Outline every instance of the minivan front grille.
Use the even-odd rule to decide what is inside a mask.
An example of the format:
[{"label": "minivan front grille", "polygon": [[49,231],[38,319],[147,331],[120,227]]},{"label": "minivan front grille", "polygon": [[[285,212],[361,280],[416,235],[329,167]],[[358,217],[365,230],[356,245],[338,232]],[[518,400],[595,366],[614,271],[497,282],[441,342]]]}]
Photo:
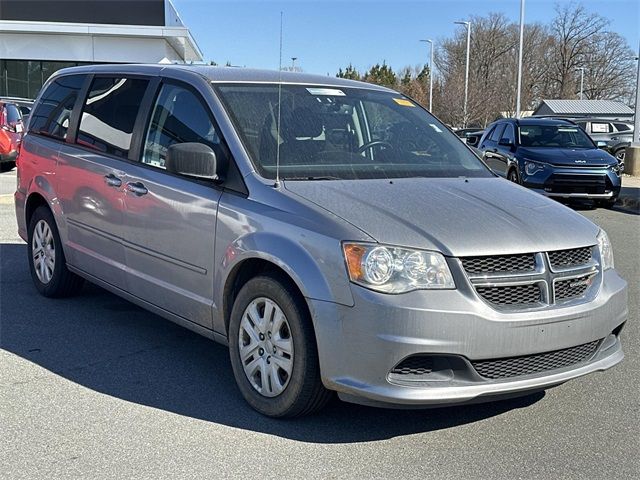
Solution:
[{"label": "minivan front grille", "polygon": [[588,343],[560,350],[536,354],[508,358],[473,361],[471,363],[478,374],[483,377],[489,379],[502,379],[534,374],[567,367],[580,363],[587,360],[593,356],[596,351],[600,341],[596,340]]},{"label": "minivan front grille", "polygon": [[592,275],[588,275],[583,277],[557,281],[554,287],[555,297],[556,301],[571,299],[582,297],[591,285],[592,281]]},{"label": "minivan front grille", "polygon": [[542,300],[541,288],[536,284],[527,284],[525,285],[487,287],[477,287],[476,290],[480,296],[492,304],[500,306],[511,305],[518,305],[522,306],[539,304]]},{"label": "minivan front grille", "polygon": [[535,259],[534,254],[521,254],[517,255],[493,256],[469,257],[461,258],[465,271],[470,274],[482,274],[502,272],[522,272],[533,271],[535,268]]},{"label": "minivan front grille", "polygon": [[494,309],[510,311],[537,308],[559,304],[563,305],[583,303],[595,297],[601,276],[599,258],[593,258],[597,251],[594,247],[582,247],[578,248],[544,252],[510,255],[461,257],[460,263],[476,293]]},{"label": "minivan front grille", "polygon": [[554,251],[548,252],[549,261],[551,265],[552,269],[556,270],[564,268],[588,264],[592,259],[592,251],[591,247]]}]

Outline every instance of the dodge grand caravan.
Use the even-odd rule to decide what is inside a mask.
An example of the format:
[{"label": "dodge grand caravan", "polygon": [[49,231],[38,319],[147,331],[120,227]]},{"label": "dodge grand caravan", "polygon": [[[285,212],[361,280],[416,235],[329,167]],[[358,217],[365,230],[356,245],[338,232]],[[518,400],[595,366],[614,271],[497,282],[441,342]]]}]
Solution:
[{"label": "dodge grand caravan", "polygon": [[606,370],[622,360],[620,333],[627,316],[627,287],[615,270],[611,245],[605,232],[572,210],[493,174],[448,128],[407,97],[384,87],[313,75],[206,67],[134,66],[81,66],[61,71],[48,80],[36,102],[18,160],[18,186],[15,196],[19,233],[28,243],[28,260],[34,284],[42,296],[57,297],[78,293],[84,279],[229,347],[231,367],[242,395],[253,408],[269,416],[296,416],[318,410],[335,391],[343,400],[376,406],[422,406],[486,401],[543,390],[591,372]]}]

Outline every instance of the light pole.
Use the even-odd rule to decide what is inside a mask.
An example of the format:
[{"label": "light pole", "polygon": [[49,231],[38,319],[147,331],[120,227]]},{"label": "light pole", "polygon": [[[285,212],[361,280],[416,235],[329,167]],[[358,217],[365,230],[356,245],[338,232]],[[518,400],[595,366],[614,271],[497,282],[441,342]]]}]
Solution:
[{"label": "light pole", "polygon": [[637,72],[636,95],[635,102],[634,125],[634,130],[633,134],[634,146],[640,147],[640,52],[637,61],[638,65],[637,68]]},{"label": "light pole", "polygon": [[299,58],[297,57],[291,57],[292,63],[291,71],[294,72],[295,70],[295,61]]},{"label": "light pole", "polygon": [[582,100],[583,100],[584,79],[584,72],[585,68],[584,67],[580,67],[575,70],[578,71],[578,69],[581,73],[580,86],[580,94],[579,99]]},{"label": "light pole", "polygon": [[467,32],[466,60],[465,75],[465,91],[464,96],[463,119],[463,127],[467,128],[466,127],[467,123],[467,116],[468,94],[469,66],[470,54],[470,46],[471,26],[470,22],[466,21],[456,21],[454,24],[465,25]]},{"label": "light pole", "polygon": [[434,49],[434,45],[432,39],[428,39],[424,40],[420,40],[421,42],[425,42],[430,44],[430,56],[429,69],[430,67],[429,76],[429,111],[432,112],[433,102],[432,103],[433,93],[433,74],[434,70],[433,65]]},{"label": "light pole", "polygon": [[523,46],[524,26],[524,22],[525,0],[521,0],[520,5],[520,34],[519,43],[518,64],[517,87],[516,112],[516,118],[520,118],[521,114],[521,90],[522,80]]}]

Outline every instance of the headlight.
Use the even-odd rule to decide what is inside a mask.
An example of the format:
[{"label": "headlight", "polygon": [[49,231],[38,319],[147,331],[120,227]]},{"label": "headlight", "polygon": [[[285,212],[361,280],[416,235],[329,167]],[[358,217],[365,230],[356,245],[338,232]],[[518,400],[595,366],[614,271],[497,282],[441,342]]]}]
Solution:
[{"label": "headlight", "polygon": [[610,242],[608,236],[605,231],[601,229],[597,236],[597,240],[600,253],[601,261],[602,265],[602,269],[605,270],[614,268],[614,259],[612,247]]},{"label": "headlight", "polygon": [[372,244],[350,243],[344,243],[343,249],[349,275],[351,281],[367,288],[385,293],[402,293],[419,289],[455,289],[455,284],[453,278],[443,255],[439,253]]},{"label": "headlight", "polygon": [[525,173],[528,175],[534,175],[538,172],[544,170],[545,166],[544,164],[532,161],[526,160],[525,161]]},{"label": "headlight", "polygon": [[613,164],[615,165],[611,165],[609,168],[612,172],[618,176],[620,175],[620,165],[618,164]]}]

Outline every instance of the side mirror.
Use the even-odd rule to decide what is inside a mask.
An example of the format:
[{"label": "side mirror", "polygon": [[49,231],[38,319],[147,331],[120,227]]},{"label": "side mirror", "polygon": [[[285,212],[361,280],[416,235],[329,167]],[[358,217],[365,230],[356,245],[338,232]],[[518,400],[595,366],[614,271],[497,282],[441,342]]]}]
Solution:
[{"label": "side mirror", "polygon": [[605,150],[609,149],[608,148],[608,143],[605,141],[598,141],[596,142],[597,148]]},{"label": "side mirror", "polygon": [[501,139],[499,142],[499,145],[502,146],[510,147],[510,148],[514,147],[514,143],[510,140],[505,139]]},{"label": "side mirror", "polygon": [[478,145],[480,138],[480,136],[476,135],[470,135],[465,138],[465,142],[470,146],[475,147]]},{"label": "side mirror", "polygon": [[168,172],[205,180],[218,181],[222,179],[223,170],[225,166],[220,164],[220,159],[218,159],[213,149],[207,145],[200,143],[189,142],[185,143],[172,144],[168,149],[165,161],[165,166]]}]

